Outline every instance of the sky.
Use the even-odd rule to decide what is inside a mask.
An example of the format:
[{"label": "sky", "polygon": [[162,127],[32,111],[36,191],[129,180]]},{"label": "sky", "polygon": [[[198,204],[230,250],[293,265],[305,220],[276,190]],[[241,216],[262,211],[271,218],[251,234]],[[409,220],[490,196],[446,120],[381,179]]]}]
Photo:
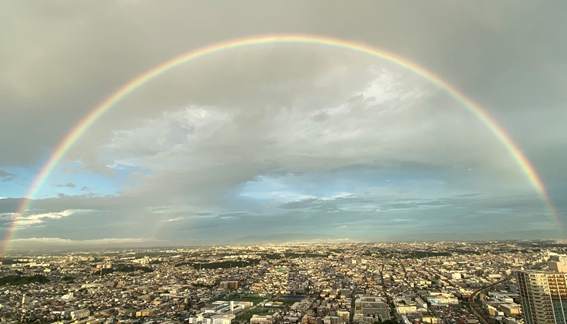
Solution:
[{"label": "sky", "polygon": [[[395,241],[565,238],[562,225],[567,219],[567,126],[567,21],[563,18],[567,3],[522,1],[424,1],[277,1],[167,1],[17,1],[0,2],[0,236],[11,250],[35,248],[151,246],[187,246],[295,241]],[[433,73],[480,106],[519,147],[541,178],[554,207],[549,206],[499,138],[474,113],[442,87],[414,71],[389,60],[346,49],[305,43],[265,44],[230,49],[189,61],[147,82],[123,98],[92,124],[61,158],[31,198],[29,189],[48,159],[76,125],[109,96],[136,77],[184,53],[243,38],[286,34],[331,38],[387,51]],[[26,212],[18,214],[24,198],[30,198]]]}]

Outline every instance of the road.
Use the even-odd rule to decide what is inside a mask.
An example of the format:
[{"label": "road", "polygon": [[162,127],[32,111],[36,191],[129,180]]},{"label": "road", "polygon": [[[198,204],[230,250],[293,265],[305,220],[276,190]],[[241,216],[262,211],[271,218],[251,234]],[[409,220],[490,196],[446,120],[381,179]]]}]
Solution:
[{"label": "road", "polygon": [[355,289],[353,289],[350,298],[351,296],[351,310],[349,316],[349,324],[353,324],[353,319],[355,311],[355,301],[356,297],[355,293]]},{"label": "road", "polygon": [[481,292],[503,282],[507,281],[511,278],[511,274],[505,277],[505,278],[483,287],[477,290],[470,295],[469,300],[470,308],[473,313],[479,319],[481,323],[486,324],[492,324],[493,322],[480,308],[474,301],[475,297]]}]

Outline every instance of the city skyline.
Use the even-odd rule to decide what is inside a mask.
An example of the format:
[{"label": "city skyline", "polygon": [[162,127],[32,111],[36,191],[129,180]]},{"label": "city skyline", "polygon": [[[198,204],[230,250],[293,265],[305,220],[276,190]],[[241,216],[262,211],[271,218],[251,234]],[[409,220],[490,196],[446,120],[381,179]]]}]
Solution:
[{"label": "city skyline", "polygon": [[[8,2],[1,5],[0,20],[4,31],[0,40],[0,103],[5,117],[0,120],[0,237],[13,248],[88,246],[153,246],[305,241],[393,241],[510,239],[563,239],[566,213],[566,127],[567,42],[560,4],[509,3],[453,5],[449,2],[379,4],[365,2],[358,5],[291,2],[267,5],[252,1],[237,4],[173,2],[164,6],[123,1],[85,4]],[[158,69],[186,52],[189,58],[165,69]],[[264,37],[290,37],[290,41],[248,41]]]},{"label": "city skyline", "polygon": [[[544,295],[557,291],[554,283],[550,285],[534,276],[550,276],[552,282],[557,278],[564,278],[566,245],[549,242],[457,242],[345,244],[328,243],[243,245],[238,246],[158,249],[135,249],[64,253],[23,254],[2,260],[0,282],[1,320],[6,321],[35,322],[84,321],[109,324],[118,323],[137,323],[149,320],[197,324],[275,324],[279,323],[344,324],[491,323],[494,319],[507,324],[538,323],[563,323],[548,312],[550,307],[559,312],[557,296],[553,296],[553,308]],[[549,320],[532,319],[529,315],[532,308]],[[534,305],[526,309],[526,302]]]}]

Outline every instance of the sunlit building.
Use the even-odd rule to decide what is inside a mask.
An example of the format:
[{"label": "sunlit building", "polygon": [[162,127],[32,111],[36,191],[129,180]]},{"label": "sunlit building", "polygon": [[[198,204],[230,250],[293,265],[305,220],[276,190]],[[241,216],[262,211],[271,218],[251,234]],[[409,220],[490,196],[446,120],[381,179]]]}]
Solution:
[{"label": "sunlit building", "polygon": [[526,324],[545,324],[566,323],[567,315],[567,273],[552,271],[518,271],[516,274],[522,304],[522,308]]}]

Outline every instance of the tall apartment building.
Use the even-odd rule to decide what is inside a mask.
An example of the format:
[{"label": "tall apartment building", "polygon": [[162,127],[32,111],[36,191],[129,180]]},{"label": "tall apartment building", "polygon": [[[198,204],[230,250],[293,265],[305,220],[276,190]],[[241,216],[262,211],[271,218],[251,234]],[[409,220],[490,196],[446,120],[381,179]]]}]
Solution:
[{"label": "tall apartment building", "polygon": [[219,288],[230,289],[238,289],[239,283],[239,281],[223,281],[219,283]]},{"label": "tall apartment building", "polygon": [[[517,271],[516,274],[522,305],[523,312],[526,324],[567,324],[567,273],[556,271]],[[549,269],[554,269],[551,265]]]}]

